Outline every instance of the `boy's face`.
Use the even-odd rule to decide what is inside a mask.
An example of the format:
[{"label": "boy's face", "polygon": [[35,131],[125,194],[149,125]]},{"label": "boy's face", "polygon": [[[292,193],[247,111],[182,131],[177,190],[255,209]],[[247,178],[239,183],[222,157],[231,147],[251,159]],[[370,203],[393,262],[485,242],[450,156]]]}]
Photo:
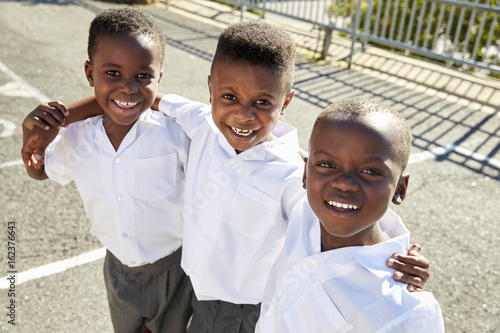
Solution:
[{"label": "boy's face", "polygon": [[394,121],[384,115],[377,113],[373,115],[379,119],[375,122],[368,120],[369,126],[354,121],[320,120],[311,136],[309,151],[310,156],[307,162],[305,173],[305,185],[310,206],[321,223],[323,248],[335,248],[347,246],[369,245],[370,239],[373,235],[375,223],[385,214],[391,200],[397,204],[395,196],[404,199],[407,187],[408,175],[402,176],[402,168],[391,153],[392,140],[397,140],[393,132]]},{"label": "boy's face", "polygon": [[95,96],[99,104],[104,110],[105,116],[116,124],[131,127],[141,114],[151,106],[155,98],[158,84],[162,76],[161,65],[161,50],[151,39],[146,36],[133,37],[126,34],[118,34],[113,36],[99,38],[92,64],[87,61],[85,65],[85,70],[90,86],[94,87]]},{"label": "boy's face", "polygon": [[274,139],[272,133],[277,123],[280,115],[288,105],[293,96],[293,92],[285,92],[285,85],[283,76],[278,75],[266,67],[253,65],[245,61],[227,63],[218,63],[213,67],[211,75],[208,80],[213,119],[216,125],[231,145],[238,153],[246,150],[260,143]]}]

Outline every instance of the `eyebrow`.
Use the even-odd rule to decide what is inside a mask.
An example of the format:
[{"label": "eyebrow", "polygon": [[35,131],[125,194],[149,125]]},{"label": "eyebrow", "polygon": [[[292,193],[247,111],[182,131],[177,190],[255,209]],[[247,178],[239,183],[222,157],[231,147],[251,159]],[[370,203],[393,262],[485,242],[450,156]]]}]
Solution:
[{"label": "eyebrow", "polygon": [[[102,65],[102,67],[107,68],[115,68],[119,69],[124,67],[123,66],[113,63],[106,63]],[[154,68],[151,66],[140,66],[139,69],[148,71],[153,72],[154,72]]]},{"label": "eyebrow", "polygon": [[[222,85],[219,87],[219,91],[221,90],[225,90],[225,89],[229,90],[234,93],[236,93],[236,90],[231,87],[232,86],[226,85]],[[270,99],[273,98],[275,98],[275,95],[272,94],[264,91],[263,92],[259,92],[259,93],[262,97],[266,97]]]},{"label": "eyebrow", "polygon": [[[386,161],[390,160],[390,157],[384,158],[386,159],[376,156],[370,156],[364,161],[367,162],[377,162],[384,163],[384,165]],[[335,156],[326,151],[322,149],[318,151],[313,153],[312,156],[320,155],[322,154],[327,156],[331,158],[335,158]]]}]

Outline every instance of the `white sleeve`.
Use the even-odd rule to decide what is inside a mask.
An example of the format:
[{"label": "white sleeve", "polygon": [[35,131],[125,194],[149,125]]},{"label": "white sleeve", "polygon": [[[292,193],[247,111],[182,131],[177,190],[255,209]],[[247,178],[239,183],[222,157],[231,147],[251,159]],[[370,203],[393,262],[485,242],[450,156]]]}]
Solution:
[{"label": "white sleeve", "polygon": [[173,118],[183,129],[187,135],[191,138],[196,130],[203,124],[206,123],[206,117],[211,115],[211,109],[210,105],[190,100],[186,98],[172,94],[163,96],[159,103],[159,111]]},{"label": "white sleeve", "polygon": [[423,332],[428,333],[443,333],[445,332],[443,315],[440,307],[437,301],[431,293],[427,292],[423,292],[419,293],[416,293],[421,302],[418,306],[406,312],[389,323],[376,332],[394,332],[417,333]]},{"label": "white sleeve", "polygon": [[64,185],[74,179],[72,170],[67,163],[72,159],[66,148],[68,139],[65,133],[66,129],[62,129],[59,134],[46,149],[44,161],[44,171],[50,179],[62,185]]}]

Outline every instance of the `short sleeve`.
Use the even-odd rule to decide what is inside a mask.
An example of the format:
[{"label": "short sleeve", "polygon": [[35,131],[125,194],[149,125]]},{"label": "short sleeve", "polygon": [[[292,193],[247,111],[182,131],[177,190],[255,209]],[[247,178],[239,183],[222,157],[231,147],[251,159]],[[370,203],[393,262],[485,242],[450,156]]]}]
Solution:
[{"label": "short sleeve", "polygon": [[193,101],[177,95],[172,94],[168,94],[161,99],[159,105],[159,111],[174,119],[181,126],[188,137],[192,138],[194,134],[202,124],[206,123],[206,117],[211,115],[211,108],[209,105],[199,102]]},{"label": "short sleeve", "polygon": [[73,177],[72,170],[69,166],[67,162],[71,160],[70,155],[66,149],[67,143],[67,138],[65,134],[66,129],[62,129],[60,133],[54,140],[47,148],[45,152],[44,167],[45,172],[50,179],[62,185],[66,184],[74,179]]},{"label": "short sleeve", "polygon": [[445,333],[442,311],[435,297],[430,292],[422,292],[412,295],[420,299],[420,303],[415,307],[396,318],[377,331],[378,332],[406,332],[410,333],[412,332],[416,333],[420,332],[433,333]]}]

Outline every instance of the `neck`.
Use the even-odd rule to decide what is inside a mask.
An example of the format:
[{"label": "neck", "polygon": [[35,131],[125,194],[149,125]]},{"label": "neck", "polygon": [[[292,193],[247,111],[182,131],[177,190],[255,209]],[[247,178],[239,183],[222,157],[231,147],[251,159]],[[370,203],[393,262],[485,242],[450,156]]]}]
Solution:
[{"label": "neck", "polygon": [[366,229],[365,229],[358,233],[351,236],[346,237],[342,237],[331,235],[324,227],[320,222],[321,232],[321,251],[323,252],[331,250],[345,247],[358,246],[369,246],[377,244],[384,242],[386,239],[378,223],[378,222],[373,225]]},{"label": "neck", "polygon": [[116,151],[117,151],[121,143],[126,135],[132,127],[134,123],[127,125],[121,125],[116,123],[111,119],[104,114],[103,119],[103,125],[105,129],[107,135],[111,143]]}]

